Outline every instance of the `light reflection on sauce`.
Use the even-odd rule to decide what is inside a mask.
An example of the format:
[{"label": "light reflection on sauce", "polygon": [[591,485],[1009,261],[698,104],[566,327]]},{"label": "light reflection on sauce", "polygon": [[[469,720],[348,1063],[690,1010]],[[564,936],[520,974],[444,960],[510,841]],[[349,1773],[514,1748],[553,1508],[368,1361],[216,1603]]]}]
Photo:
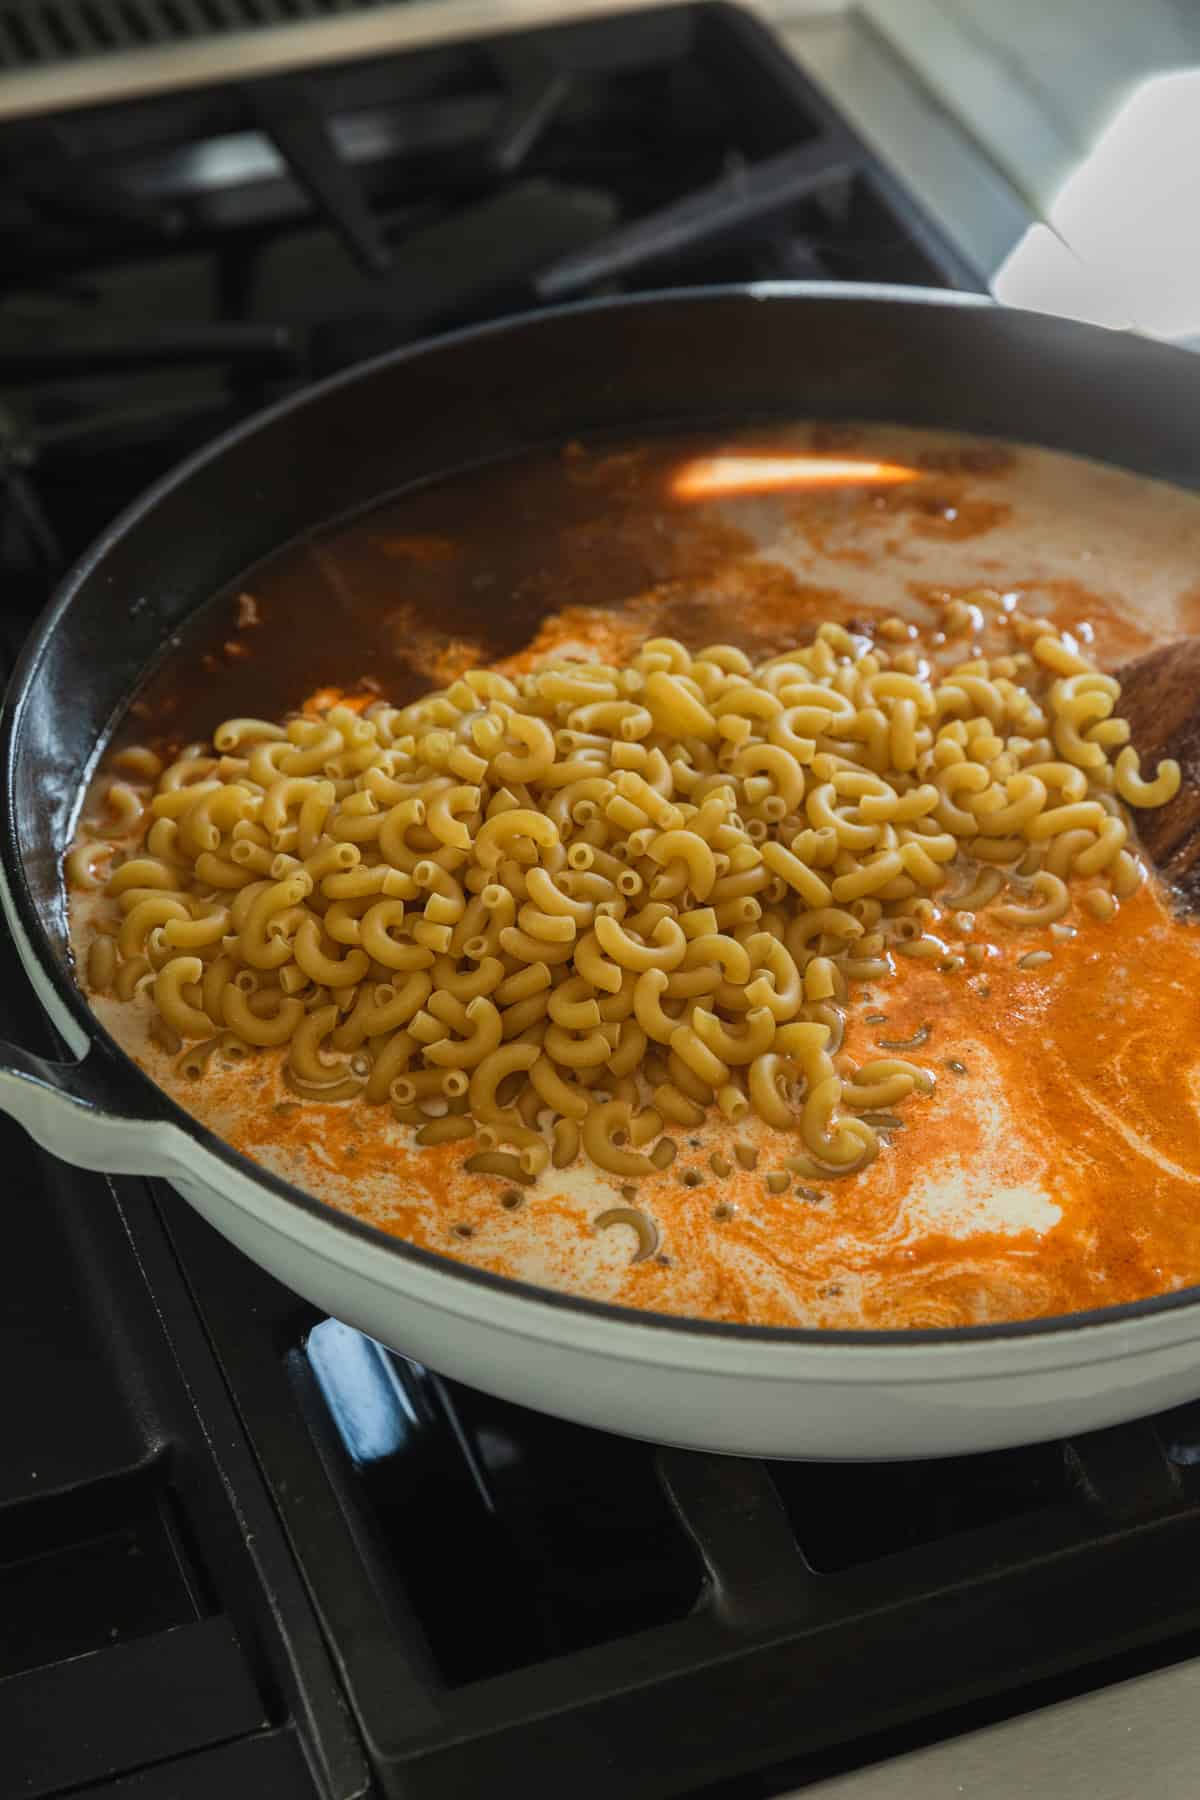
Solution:
[{"label": "light reflection on sauce", "polygon": [[671,481],[671,493],[680,500],[718,499],[735,495],[834,487],[867,488],[919,481],[920,471],[905,466],[881,461],[812,456],[752,455],[748,454],[696,459],[685,464]]}]

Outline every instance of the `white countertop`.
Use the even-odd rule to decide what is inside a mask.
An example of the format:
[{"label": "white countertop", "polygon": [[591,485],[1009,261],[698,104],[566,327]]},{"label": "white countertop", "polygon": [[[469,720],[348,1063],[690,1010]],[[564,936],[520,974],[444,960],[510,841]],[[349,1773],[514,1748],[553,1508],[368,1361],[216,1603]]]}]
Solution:
[{"label": "white countertop", "polygon": [[1034,210],[1047,212],[1064,181],[1093,148],[1132,90],[1148,77],[1200,64],[1200,7],[1195,0],[862,0],[861,9],[970,129]]},{"label": "white countertop", "polygon": [[995,289],[1004,300],[1136,329],[1200,349],[1200,7],[1195,0],[861,0],[860,11],[958,120],[1029,209],[1049,223],[1005,270]]}]

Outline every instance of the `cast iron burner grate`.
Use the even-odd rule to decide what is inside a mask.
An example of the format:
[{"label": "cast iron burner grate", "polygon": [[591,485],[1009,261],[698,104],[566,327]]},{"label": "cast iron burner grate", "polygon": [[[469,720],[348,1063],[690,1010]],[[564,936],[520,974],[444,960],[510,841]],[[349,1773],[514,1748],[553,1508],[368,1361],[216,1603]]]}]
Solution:
[{"label": "cast iron burner grate", "polygon": [[726,4],[707,3],[624,15],[0,124],[0,552],[33,606],[55,574],[152,478],[242,416],[322,375],[433,332],[564,300],[723,281],[829,278],[975,288],[979,278],[755,19]]},{"label": "cast iron burner grate", "polygon": [[[119,1198],[107,1180],[56,1164],[5,1119],[0,1124],[5,1180],[5,1251],[0,1267],[0,1363],[4,1371],[0,1467],[0,1795],[137,1795],[137,1800],[274,1800],[350,1800],[369,1791],[365,1755],[344,1711],[333,1667],[303,1585],[145,1184],[128,1182]],[[54,1054],[49,1031],[6,934],[0,941],[4,1033],[41,1054]]]}]

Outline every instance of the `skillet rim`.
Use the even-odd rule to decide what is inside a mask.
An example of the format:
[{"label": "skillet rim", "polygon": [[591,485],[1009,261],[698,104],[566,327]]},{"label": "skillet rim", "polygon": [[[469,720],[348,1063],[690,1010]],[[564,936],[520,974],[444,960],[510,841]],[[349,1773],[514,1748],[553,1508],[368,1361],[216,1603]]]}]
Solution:
[{"label": "skillet rim", "polygon": [[[17,836],[13,779],[22,724],[34,701],[40,666],[79,589],[100,570],[113,545],[130,534],[161,499],[265,426],[316,404],[333,392],[368,381],[376,371],[467,343],[535,329],[540,321],[598,313],[712,305],[716,301],[776,302],[801,308],[808,299],[998,310],[988,294],[879,283],[769,281],[651,292],[566,303],[426,338],[352,366],[251,415],[170,469],[118,514],[64,575],[23,645],[0,707],[0,859],[6,879],[2,885],[39,972],[89,1043],[88,1055],[68,1067],[79,1071],[86,1097],[87,1064],[98,1051],[106,1066],[106,1085],[130,1099],[129,1119],[135,1124],[168,1123],[236,1173],[323,1224],[402,1262],[515,1299],[647,1331],[828,1351],[925,1350],[1062,1337],[1101,1328],[1116,1330],[1200,1303],[1200,1284],[1123,1303],[1046,1317],[972,1326],[899,1329],[765,1326],[696,1318],[624,1306],[493,1273],[410,1243],[319,1199],[241,1154],[172,1099],[113,1039],[54,950],[28,882]],[[1174,360],[1185,352],[1144,339],[1146,355]],[[1058,319],[1071,335],[1098,336],[1103,327]],[[1045,323],[1047,316],[1010,308]],[[99,1114],[106,1110],[104,1100],[91,1102]]]}]

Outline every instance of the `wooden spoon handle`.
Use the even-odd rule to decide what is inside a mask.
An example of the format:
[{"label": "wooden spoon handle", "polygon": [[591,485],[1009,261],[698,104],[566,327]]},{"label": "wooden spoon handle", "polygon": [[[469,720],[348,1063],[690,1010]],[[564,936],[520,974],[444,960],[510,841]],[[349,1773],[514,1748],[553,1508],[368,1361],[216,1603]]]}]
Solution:
[{"label": "wooden spoon handle", "polygon": [[1143,773],[1151,774],[1160,759],[1170,756],[1179,762],[1183,778],[1180,793],[1166,806],[1137,813],[1139,841],[1166,880],[1176,887],[1189,910],[1200,910],[1200,637],[1187,637],[1152,650],[1115,671],[1123,689],[1118,709],[1130,724],[1133,744],[1142,757]]}]

